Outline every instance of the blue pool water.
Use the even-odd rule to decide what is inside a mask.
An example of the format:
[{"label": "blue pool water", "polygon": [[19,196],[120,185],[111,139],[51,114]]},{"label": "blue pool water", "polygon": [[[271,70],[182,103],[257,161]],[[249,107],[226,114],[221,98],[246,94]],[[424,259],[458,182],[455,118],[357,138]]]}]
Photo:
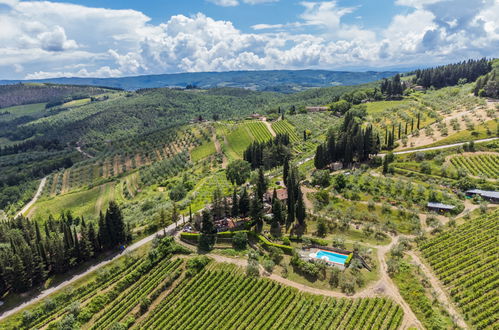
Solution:
[{"label": "blue pool water", "polygon": [[319,250],[316,255],[316,258],[321,259],[324,257],[326,257],[328,261],[338,263],[344,265],[345,262],[348,257],[347,255],[344,255],[332,252],[321,250]]}]

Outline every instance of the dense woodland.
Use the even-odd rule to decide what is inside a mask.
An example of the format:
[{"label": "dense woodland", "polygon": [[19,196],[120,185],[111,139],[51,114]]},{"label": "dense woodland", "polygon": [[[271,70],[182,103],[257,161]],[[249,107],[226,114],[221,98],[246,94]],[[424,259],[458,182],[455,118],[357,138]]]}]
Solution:
[{"label": "dense woodland", "polygon": [[0,108],[4,108],[17,105],[52,102],[56,100],[61,100],[70,97],[82,98],[105,93],[111,91],[111,88],[70,85],[42,84],[15,84],[13,85],[0,85]]},{"label": "dense woodland", "polygon": [[484,96],[494,98],[499,98],[499,60],[494,60],[492,63],[492,71],[477,79],[475,86],[474,91],[475,96]]},{"label": "dense woodland", "polygon": [[57,220],[50,216],[43,224],[21,217],[0,223],[0,296],[9,290],[19,293],[44,283],[48,276],[55,274],[62,274],[82,263],[98,257],[100,253],[113,249],[131,240],[130,234],[125,225],[121,211],[116,203],[111,202],[105,215],[101,214],[98,225],[85,222],[84,218],[75,217],[69,212],[61,214]]},{"label": "dense woodland", "polygon": [[270,169],[279,166],[283,165],[284,160],[290,157],[290,149],[289,151],[290,140],[288,134],[277,134],[274,138],[266,142],[253,142],[244,152],[243,159],[250,163],[252,168],[255,169],[262,166],[266,169]]},{"label": "dense woodland", "polygon": [[439,88],[456,85],[460,83],[474,82],[477,78],[490,72],[492,68],[490,60],[485,58],[478,60],[470,60],[457,63],[420,70],[416,70],[415,73],[414,83],[422,86],[426,88],[432,87]]}]

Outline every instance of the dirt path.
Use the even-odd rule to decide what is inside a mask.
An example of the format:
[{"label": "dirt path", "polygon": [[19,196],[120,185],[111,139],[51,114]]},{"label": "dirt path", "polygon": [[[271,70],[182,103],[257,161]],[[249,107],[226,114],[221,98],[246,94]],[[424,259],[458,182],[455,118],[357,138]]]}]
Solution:
[{"label": "dirt path", "polygon": [[[320,289],[312,287],[292,281],[276,274],[267,275],[261,266],[260,268],[261,276],[265,276],[275,281],[288,286],[293,287],[303,292],[337,298],[369,298],[383,296],[387,296],[394,300],[403,309],[404,315],[403,321],[401,327],[403,329],[407,329],[411,327],[415,327],[419,329],[423,329],[422,325],[403,298],[400,294],[396,286],[388,275],[385,256],[394,245],[397,244],[399,237],[395,236],[389,245],[379,246],[366,244],[369,246],[377,249],[377,256],[379,260],[380,267],[380,279],[376,282],[372,284],[352,295],[347,295],[343,293],[335,291]],[[214,254],[206,254],[218,262],[223,262],[235,264],[241,267],[247,267],[247,259],[239,258],[232,258]],[[186,247],[193,248],[190,245],[179,240],[176,240]]]},{"label": "dirt path", "polygon": [[92,158],[93,158],[95,157],[82,150],[80,146],[78,146],[77,145],[76,150],[84,156],[91,159]]},{"label": "dirt path", "polygon": [[270,123],[268,122],[266,117],[264,117],[263,116],[262,121],[267,127],[269,131],[273,137],[276,137],[276,134],[272,127]]},{"label": "dirt path", "polygon": [[226,155],[223,152],[220,142],[217,138],[216,132],[214,128],[212,130],[212,138],[214,142],[215,147],[217,154],[221,154],[222,156],[222,168],[224,169],[226,168],[228,163]]},{"label": "dirt path", "polygon": [[46,184],[47,176],[45,176],[40,182],[40,183],[36,192],[32,199],[17,213],[14,218],[16,218],[27,212],[30,207],[38,200],[41,195],[45,185]]},{"label": "dirt path", "polygon": [[[463,142],[445,145],[432,147],[416,149],[412,150],[399,151],[392,153],[396,155],[414,153],[422,151],[427,151],[443,149],[454,147],[461,146],[469,142],[470,141],[466,142]],[[472,141],[475,143],[487,142],[492,141],[499,139],[499,137],[495,137],[491,138],[489,138],[477,140]],[[378,154],[378,156],[382,156],[381,157],[385,156],[385,154]]]},{"label": "dirt path", "polygon": [[405,252],[412,257],[414,264],[421,268],[426,276],[427,276],[432,287],[436,293],[436,297],[439,302],[441,306],[443,306],[458,326],[466,330],[468,327],[461,315],[456,309],[451,301],[443,289],[443,287],[440,282],[433,273],[421,260],[418,255],[412,251]]}]

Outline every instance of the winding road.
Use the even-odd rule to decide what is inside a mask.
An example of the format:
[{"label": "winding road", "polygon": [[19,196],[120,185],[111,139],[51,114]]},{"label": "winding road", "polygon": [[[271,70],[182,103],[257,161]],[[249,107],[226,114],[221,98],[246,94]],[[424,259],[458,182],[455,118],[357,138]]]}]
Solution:
[{"label": "winding road", "polygon": [[38,200],[41,195],[41,194],[46,183],[47,177],[47,176],[41,180],[38,188],[33,198],[16,214],[15,217],[16,218],[27,212],[30,207]]}]

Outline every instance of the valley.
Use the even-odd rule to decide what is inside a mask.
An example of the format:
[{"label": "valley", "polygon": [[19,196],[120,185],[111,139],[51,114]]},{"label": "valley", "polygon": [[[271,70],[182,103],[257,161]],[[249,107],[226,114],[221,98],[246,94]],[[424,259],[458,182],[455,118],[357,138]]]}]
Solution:
[{"label": "valley", "polygon": [[[186,89],[160,88],[129,90],[102,87],[41,84],[0,85],[0,210],[0,301],[0,329],[302,329],[495,329],[498,324],[497,240],[499,175],[498,104],[493,97],[476,92],[475,79],[438,86],[438,73],[429,87],[417,78],[423,73],[416,72],[359,85],[313,88],[291,93],[205,86]],[[499,71],[498,60],[465,62],[457,75],[487,66],[486,75]],[[433,69],[452,73],[453,65]]]}]

